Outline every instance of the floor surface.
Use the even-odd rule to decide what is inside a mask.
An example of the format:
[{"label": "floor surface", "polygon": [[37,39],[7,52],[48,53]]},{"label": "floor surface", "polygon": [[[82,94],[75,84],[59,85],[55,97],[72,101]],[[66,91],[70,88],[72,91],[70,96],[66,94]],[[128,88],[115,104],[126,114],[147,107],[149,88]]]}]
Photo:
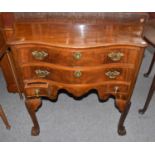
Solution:
[{"label": "floor surface", "polygon": [[40,135],[36,137],[31,136],[30,132],[32,125],[31,120],[25,108],[24,101],[20,100],[18,94],[7,93],[6,85],[2,74],[0,71],[0,81],[1,85],[0,90],[0,102],[4,109],[8,117],[8,119],[12,127],[11,130],[6,130],[6,129],[0,118],[0,141],[26,141],[41,142],[45,141],[62,142],[75,142],[79,141],[81,142],[85,141],[89,142],[96,141],[138,141],[155,141],[155,94],[152,99],[148,110],[145,115],[138,114],[138,109],[143,107],[145,101],[153,78],[153,74],[155,73],[155,66],[149,78],[144,78],[143,75],[147,70],[149,66],[152,56],[152,54],[146,50],[145,55],[134,91],[131,101],[132,101],[132,105],[130,111],[126,120],[125,124],[127,131],[127,136],[119,136],[117,133],[117,126],[120,115],[119,111],[114,107],[114,103],[113,99],[110,99],[106,102],[99,102],[96,94],[91,94],[81,100],[75,100],[66,94],[60,94],[58,101],[54,103],[47,101],[43,101],[43,105],[37,114],[40,125],[41,131]]}]

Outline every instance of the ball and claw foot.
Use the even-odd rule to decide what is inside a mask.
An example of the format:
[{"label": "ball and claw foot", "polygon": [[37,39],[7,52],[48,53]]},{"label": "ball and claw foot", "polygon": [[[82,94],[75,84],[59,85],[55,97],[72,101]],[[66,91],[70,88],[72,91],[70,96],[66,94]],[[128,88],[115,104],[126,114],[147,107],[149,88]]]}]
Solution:
[{"label": "ball and claw foot", "polygon": [[145,72],[144,77],[148,77],[149,75],[150,74],[146,73]]},{"label": "ball and claw foot", "polygon": [[31,134],[33,136],[38,136],[40,132],[40,129],[35,127],[32,127]]},{"label": "ball and claw foot", "polygon": [[118,133],[121,137],[122,136],[126,135],[126,130],[124,126],[120,127],[118,129]]}]

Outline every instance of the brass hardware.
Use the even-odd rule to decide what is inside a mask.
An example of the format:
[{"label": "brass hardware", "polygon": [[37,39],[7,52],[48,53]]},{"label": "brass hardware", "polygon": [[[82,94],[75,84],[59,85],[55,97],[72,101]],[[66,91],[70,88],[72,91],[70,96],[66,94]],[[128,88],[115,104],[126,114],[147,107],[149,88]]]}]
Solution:
[{"label": "brass hardware", "polygon": [[39,97],[40,89],[35,89],[35,92],[34,93],[36,97]]},{"label": "brass hardware", "polygon": [[119,88],[120,87],[116,86],[114,88],[114,93],[117,94],[119,90]]},{"label": "brass hardware", "polygon": [[43,51],[33,51],[32,54],[34,58],[38,60],[42,60],[49,55],[47,54],[49,53],[47,53]]},{"label": "brass hardware", "polygon": [[80,78],[82,76],[82,72],[80,71],[76,71],[75,70],[74,75],[76,78]]},{"label": "brass hardware", "polygon": [[114,79],[121,74],[120,73],[119,71],[109,71],[104,74],[110,78],[110,79]]},{"label": "brass hardware", "polygon": [[82,55],[80,52],[76,52],[75,54],[74,52],[74,59],[79,60],[81,59]]},{"label": "brass hardware", "polygon": [[38,69],[39,70],[35,70],[36,75],[41,78],[43,78],[49,75],[51,73],[46,70],[42,70]]},{"label": "brass hardware", "polygon": [[123,53],[119,52],[112,52],[108,54],[108,57],[113,61],[120,61],[121,59],[124,55]]},{"label": "brass hardware", "polygon": [[143,18],[141,18],[140,21],[142,23],[146,20]]}]

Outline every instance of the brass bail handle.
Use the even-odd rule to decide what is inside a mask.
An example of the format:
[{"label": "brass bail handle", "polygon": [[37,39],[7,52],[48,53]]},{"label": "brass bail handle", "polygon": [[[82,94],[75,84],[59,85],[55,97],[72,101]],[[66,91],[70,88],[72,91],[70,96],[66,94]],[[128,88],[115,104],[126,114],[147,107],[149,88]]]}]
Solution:
[{"label": "brass bail handle", "polygon": [[33,51],[32,54],[33,57],[38,60],[42,60],[48,56],[48,53],[44,51]]},{"label": "brass bail handle", "polygon": [[120,75],[120,72],[115,70],[113,71],[109,71],[104,74],[110,78],[110,79],[114,79]]},{"label": "brass bail handle", "polygon": [[49,71],[45,70],[38,69],[36,70],[35,71],[35,72],[38,77],[43,78],[47,77],[50,73]]},{"label": "brass bail handle", "polygon": [[123,56],[124,58],[124,54],[120,52],[112,52],[108,54],[108,57],[113,61],[120,61],[122,58]]}]

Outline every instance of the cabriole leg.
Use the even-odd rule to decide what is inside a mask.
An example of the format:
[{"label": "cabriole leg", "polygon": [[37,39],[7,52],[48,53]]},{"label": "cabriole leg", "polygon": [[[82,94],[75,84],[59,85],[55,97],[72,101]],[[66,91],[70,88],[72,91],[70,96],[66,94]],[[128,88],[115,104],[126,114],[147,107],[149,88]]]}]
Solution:
[{"label": "cabriole leg", "polygon": [[34,125],[32,128],[31,133],[31,135],[35,136],[39,135],[40,131],[40,129],[38,121],[36,116],[36,112],[41,105],[42,103],[40,98],[27,98],[25,102],[26,107],[29,113],[31,118]]},{"label": "cabriole leg", "polygon": [[124,124],[124,122],[129,111],[131,104],[131,102],[129,102],[125,108],[125,109],[126,110],[122,111],[120,119],[118,125],[118,134],[122,136],[125,135],[126,135],[126,130]]}]

